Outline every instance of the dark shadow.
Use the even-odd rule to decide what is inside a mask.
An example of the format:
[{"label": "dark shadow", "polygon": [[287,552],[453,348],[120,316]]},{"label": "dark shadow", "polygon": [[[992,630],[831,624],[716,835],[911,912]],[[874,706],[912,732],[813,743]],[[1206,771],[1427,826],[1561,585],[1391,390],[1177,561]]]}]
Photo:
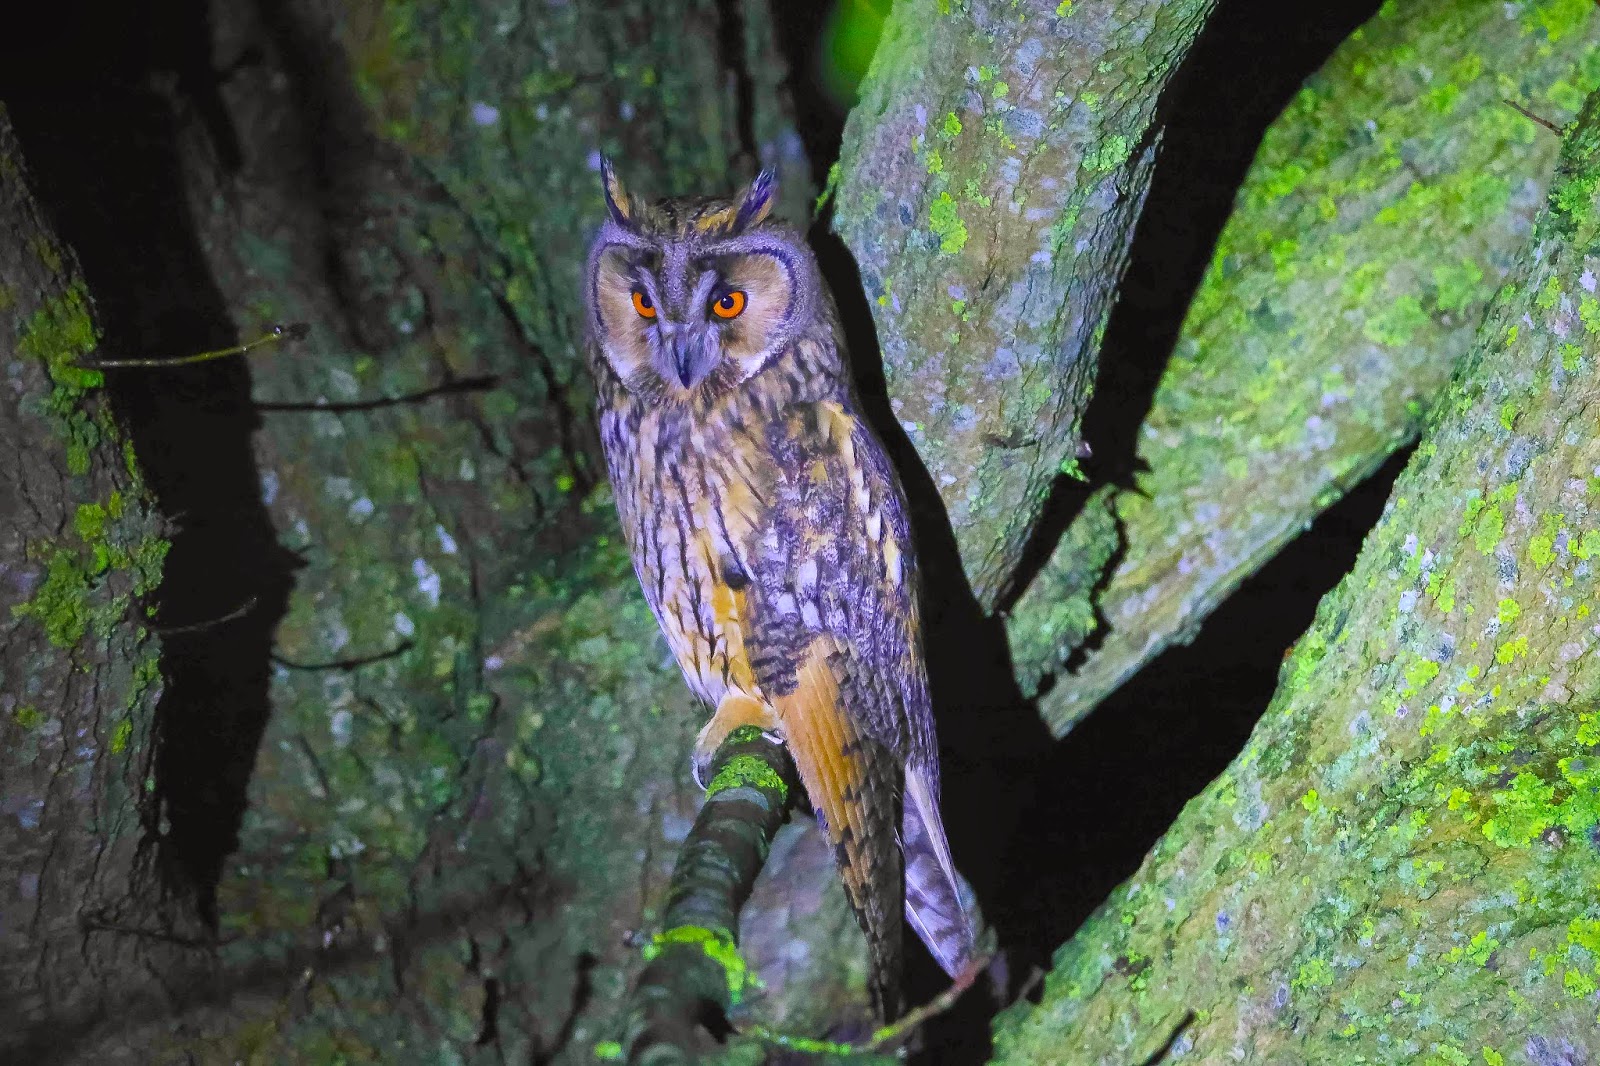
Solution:
[{"label": "dark shadow", "polygon": [[[163,691],[155,715],[154,805],[145,814],[166,888],[191,904],[200,921],[215,926],[215,893],[225,857],[235,849],[256,749],[268,716],[268,653],[292,580],[294,559],[279,546],[262,503],[250,436],[257,422],[250,408],[248,366],[237,358],[182,368],[107,370],[106,383],[114,410],[132,438],[144,475],[173,531],[163,582],[148,605],[163,635]],[[178,158],[179,115],[204,129],[215,164],[226,170],[238,165],[239,149],[216,89],[206,3],[190,0],[152,7],[97,0],[70,18],[38,19],[0,48],[0,88],[21,145],[35,192],[59,234],[78,254],[103,333],[102,358],[166,357],[233,345],[238,339],[194,233]]]},{"label": "dark shadow", "polygon": [[1184,806],[1235,759],[1271,699],[1285,653],[1311,623],[1319,600],[1352,568],[1365,536],[1378,519],[1394,481],[1410,456],[1409,448],[1397,454],[1249,579],[1208,618],[1191,644],[1169,648],[1083,720],[1039,765],[1022,806],[1027,815],[1015,824],[1004,861],[1015,882],[1027,886],[1027,895],[1006,917],[1015,943],[1037,946],[1034,958],[1016,964],[1048,966],[1048,952],[1066,940],[1119,883],[1129,877]]},{"label": "dark shadow", "polygon": [[795,126],[811,166],[813,184],[819,191],[825,187],[830,166],[839,156],[847,107],[824,87],[822,73],[824,34],[834,3],[794,3],[774,5],[772,12],[776,41],[785,60],[786,74],[782,86],[794,103]]}]

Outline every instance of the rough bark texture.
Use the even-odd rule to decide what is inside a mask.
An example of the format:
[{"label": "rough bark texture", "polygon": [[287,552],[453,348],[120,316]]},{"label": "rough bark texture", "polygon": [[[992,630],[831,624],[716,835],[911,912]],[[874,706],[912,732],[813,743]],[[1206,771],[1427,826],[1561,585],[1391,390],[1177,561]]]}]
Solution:
[{"label": "rough bark texture", "polygon": [[744,999],[749,974],[737,951],[740,911],[767,859],[776,832],[785,820],[798,779],[786,748],[779,739],[766,737],[757,727],[745,726],[728,735],[712,760],[705,800],[677,858],[662,924],[646,953],[650,959],[629,999],[629,1017],[624,1046],[629,1063],[638,1066],[673,1066],[701,1060],[708,1042],[701,1023],[708,1010],[725,1015]]},{"label": "rough bark texture", "polygon": [[1156,156],[1156,101],[1213,7],[1211,0],[1125,0],[1103,5],[999,0],[921,0],[896,4],[844,135],[833,226],[854,252],[875,317],[891,405],[943,498],[972,589],[987,610],[1003,597],[1050,488],[1076,450],[1080,418],[1092,390],[1098,348]]},{"label": "rough bark texture", "polygon": [[1585,1063],[1600,1051],[1600,719],[1600,319],[1600,97],[1594,97],[1571,135],[1532,244],[1508,277],[1351,574],[1322,604],[1315,623],[1285,663],[1275,698],[1242,756],[1186,810],[1140,870],[1059,953],[1041,1005],[1011,1010],[998,1025],[999,1062],[1142,1062],[1182,1054],[1202,1061],[1419,1064]]},{"label": "rough bark texture", "polygon": [[92,1016],[114,997],[148,993],[147,970],[170,960],[172,938],[197,931],[181,905],[161,906],[158,878],[147,849],[159,815],[146,786],[153,759],[153,711],[160,688],[158,641],[143,624],[143,596],[158,582],[166,548],[132,453],[100,394],[104,375],[75,365],[96,353],[98,334],[89,297],[71,251],[62,245],[32,199],[27,172],[4,108],[0,106],[0,364],[6,377],[0,389],[0,1018],[0,1057],[25,1056],[30,1025],[58,1016]]},{"label": "rough bark texture", "polygon": [[1461,0],[1438,4],[1390,5],[1338,50],[1269,130],[1239,196],[1139,436],[1139,473],[1131,486],[1101,490],[1070,528],[1048,564],[1013,610],[1007,628],[1024,688],[1035,689],[1076,651],[1083,660],[1057,677],[1040,708],[1051,729],[1060,736],[1143,664],[1190,632],[1247,577],[1397,448],[1413,440],[1423,413],[1441,391],[1527,232],[1553,168],[1558,138],[1504,103],[1513,99],[1556,124],[1569,121],[1600,77],[1600,22],[1591,5],[1558,0],[1507,7]]},{"label": "rough bark texture", "polygon": [[[579,270],[600,210],[597,153],[608,152],[640,193],[726,191],[763,161],[783,169],[788,215],[801,219],[813,193],[782,107],[765,6],[682,2],[545,4],[521,9],[457,0],[442,4],[213,4],[205,68],[227,72],[209,95],[170,97],[191,213],[209,280],[244,337],[280,320],[310,323],[306,343],[251,359],[259,497],[301,568],[273,647],[271,702],[244,812],[217,891],[222,946],[170,980],[174,1011],[122,1012],[105,1029],[72,1031],[82,1060],[163,1060],[589,1061],[596,1044],[622,1036],[621,1000],[658,917],[673,859],[699,800],[686,760],[704,712],[688,695],[638,592],[603,483],[579,345]],[[784,831],[746,912],[745,958],[770,991],[762,1016],[801,1033],[867,1013],[864,949],[815,828]]]}]

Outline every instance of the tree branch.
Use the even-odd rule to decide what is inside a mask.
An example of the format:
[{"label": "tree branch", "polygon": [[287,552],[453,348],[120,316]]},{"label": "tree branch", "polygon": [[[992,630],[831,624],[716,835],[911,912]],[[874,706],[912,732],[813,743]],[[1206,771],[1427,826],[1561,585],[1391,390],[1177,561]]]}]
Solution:
[{"label": "tree branch", "polygon": [[709,1009],[725,1012],[739,1003],[748,984],[747,970],[737,951],[737,916],[766,860],[771,841],[784,819],[796,772],[782,743],[749,726],[734,731],[717,751],[712,764],[713,777],[704,804],[686,840],[672,878],[664,926],[646,949],[648,963],[630,999],[625,1043],[630,1064],[657,1066],[695,1061],[696,1028]]}]

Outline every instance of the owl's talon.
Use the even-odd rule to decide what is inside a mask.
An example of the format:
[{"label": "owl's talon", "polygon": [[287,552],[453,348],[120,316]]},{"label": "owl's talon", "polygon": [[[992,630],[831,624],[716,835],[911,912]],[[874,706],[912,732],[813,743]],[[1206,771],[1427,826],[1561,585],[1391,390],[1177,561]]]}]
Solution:
[{"label": "owl's talon", "polygon": [[717,711],[701,730],[696,739],[691,759],[691,770],[696,781],[703,790],[711,781],[711,765],[718,750],[729,735],[742,726],[755,725],[766,737],[782,744],[782,732],[778,729],[774,711],[767,705],[749,696],[735,693],[724,698]]}]

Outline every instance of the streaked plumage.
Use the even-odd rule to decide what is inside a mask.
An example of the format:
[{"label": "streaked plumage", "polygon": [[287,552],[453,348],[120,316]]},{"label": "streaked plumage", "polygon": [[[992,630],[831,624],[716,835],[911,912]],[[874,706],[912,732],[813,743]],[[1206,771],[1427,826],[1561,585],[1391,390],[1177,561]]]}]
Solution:
[{"label": "streaked plumage", "polygon": [[957,974],[973,953],[976,919],[950,858],[938,810],[938,758],[919,631],[917,577],[903,493],[882,446],[858,413],[832,307],[810,252],[796,231],[766,220],[775,189],[767,172],[735,200],[676,199],[648,206],[630,199],[608,165],[604,173],[609,213],[591,251],[586,285],[590,363],[597,385],[601,435],[621,519],[644,593],[692,690],[714,709],[693,753],[698,777],[727,732],[747,722],[782,733],[836,857],[847,892],[869,942],[880,1011],[897,1012],[902,910],[946,970]]}]

